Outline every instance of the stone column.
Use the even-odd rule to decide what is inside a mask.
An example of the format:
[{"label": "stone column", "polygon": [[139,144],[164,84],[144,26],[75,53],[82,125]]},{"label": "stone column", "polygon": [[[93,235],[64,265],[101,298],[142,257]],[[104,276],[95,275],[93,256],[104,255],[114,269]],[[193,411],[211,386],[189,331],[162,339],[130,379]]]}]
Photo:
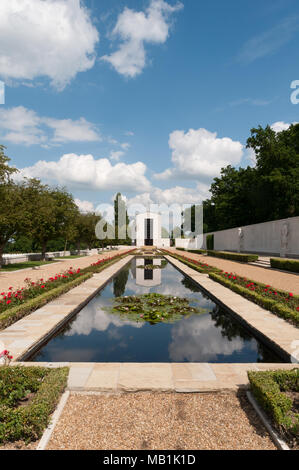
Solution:
[{"label": "stone column", "polygon": [[280,253],[280,257],[286,257],[288,249],[289,234],[290,230],[289,229],[289,225],[286,221],[282,223],[281,230],[281,236],[280,238],[281,242]]}]

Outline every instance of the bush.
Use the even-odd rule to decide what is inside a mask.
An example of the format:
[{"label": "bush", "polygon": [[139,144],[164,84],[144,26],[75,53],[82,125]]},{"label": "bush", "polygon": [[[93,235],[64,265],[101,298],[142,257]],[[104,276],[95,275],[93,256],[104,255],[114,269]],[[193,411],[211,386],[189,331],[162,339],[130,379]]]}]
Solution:
[{"label": "bush", "polygon": [[187,257],[183,255],[182,256],[174,254],[173,252],[167,252],[167,249],[163,251],[168,254],[183,263],[195,270],[201,273],[208,274],[206,273],[215,272],[220,272],[220,269],[217,268],[209,265],[200,261],[197,261]]},{"label": "bush", "polygon": [[[41,437],[42,433],[49,423],[51,413],[54,411],[61,394],[66,388],[68,372],[68,368],[51,369],[36,367],[25,367],[18,366],[14,367],[0,367],[0,443],[21,440],[28,442],[35,440]],[[31,402],[24,406],[20,406],[20,400],[22,400],[30,393],[34,394]]]},{"label": "bush", "polygon": [[294,260],[282,259],[276,258],[272,258],[270,259],[271,267],[274,268],[292,272],[299,273],[299,259],[298,261]]},{"label": "bush", "polygon": [[197,250],[188,250],[188,252],[198,254],[206,254],[207,252],[207,250],[201,249]]},{"label": "bush", "polygon": [[210,235],[207,235],[206,240],[206,245],[208,250],[214,250],[214,234]]},{"label": "bush", "polygon": [[[215,281],[221,284],[260,306],[270,311],[280,317],[289,321],[294,325],[299,326],[299,311],[295,307],[291,308],[276,299],[268,297],[250,288],[245,287],[227,278],[221,273],[214,273],[209,273],[209,277]],[[262,290],[268,287],[261,284],[255,282],[255,286],[258,286]],[[283,294],[286,296],[290,294],[280,291],[276,292],[282,295]],[[297,298],[295,297],[295,303]],[[247,281],[249,283],[251,282]]]},{"label": "bush", "polygon": [[258,372],[252,371],[248,372],[248,375],[252,391],[256,399],[265,411],[274,421],[279,427],[281,427],[297,436],[299,435],[299,414],[294,412],[293,409],[294,404],[293,399],[283,393],[288,391],[295,392],[299,392],[299,368],[288,371],[283,370]]},{"label": "bush", "polygon": [[209,249],[207,253],[209,257],[210,256],[226,259],[245,263],[252,262],[258,260],[259,256],[258,255],[250,254],[245,254],[228,252],[214,251],[209,251]]}]

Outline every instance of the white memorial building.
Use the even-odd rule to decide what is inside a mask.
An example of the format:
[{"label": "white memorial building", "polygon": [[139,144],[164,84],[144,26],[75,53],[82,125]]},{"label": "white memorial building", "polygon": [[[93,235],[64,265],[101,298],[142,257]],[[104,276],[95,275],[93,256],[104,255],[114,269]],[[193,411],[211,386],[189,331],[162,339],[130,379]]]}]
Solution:
[{"label": "white memorial building", "polygon": [[166,247],[170,246],[170,238],[162,238],[162,234],[161,215],[156,213],[150,212],[145,212],[136,216],[135,226],[136,234],[136,247],[153,246],[159,248]]}]

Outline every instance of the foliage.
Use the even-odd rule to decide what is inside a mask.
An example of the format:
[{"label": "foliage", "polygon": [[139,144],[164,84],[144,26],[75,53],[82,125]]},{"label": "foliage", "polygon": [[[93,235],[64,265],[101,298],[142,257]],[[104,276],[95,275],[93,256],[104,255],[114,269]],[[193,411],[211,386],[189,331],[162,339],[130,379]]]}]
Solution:
[{"label": "foliage", "polygon": [[248,372],[248,375],[252,391],[256,399],[265,411],[274,421],[277,425],[285,431],[289,432],[295,436],[299,437],[299,419],[298,404],[296,411],[294,400],[284,392],[299,392],[299,368],[287,371],[286,370],[268,371],[259,372],[253,371]]},{"label": "foliage", "polygon": [[[115,236],[115,240],[116,244],[125,244],[130,243],[131,245],[131,240],[128,234],[129,230],[129,219],[124,199],[122,197],[121,193],[117,193],[114,202],[114,216]],[[126,234],[126,238],[120,236],[124,230]],[[125,220],[119,220],[119,215],[123,216]]]},{"label": "foliage", "polygon": [[114,301],[114,305],[105,309],[111,313],[115,313],[119,315],[122,320],[130,320],[140,322],[147,322],[152,325],[163,322],[166,323],[172,323],[179,320],[185,316],[202,313],[206,313],[206,309],[200,309],[190,306],[189,299],[154,293],[135,296],[117,297]]},{"label": "foliage", "polygon": [[229,252],[211,251],[207,251],[208,256],[209,256],[226,259],[245,263],[252,262],[258,260],[259,256],[258,255],[250,254],[237,253]]},{"label": "foliage", "polygon": [[287,259],[272,258],[270,259],[271,267],[274,268],[292,272],[299,273],[299,261]]},{"label": "foliage", "polygon": [[78,213],[75,219],[73,228],[73,232],[70,237],[70,240],[77,246],[77,250],[81,250],[82,244],[90,249],[94,247],[98,242],[95,232],[95,228],[97,224],[101,219],[102,217],[93,213]]},{"label": "foliage", "polygon": [[212,234],[208,235],[207,234],[206,241],[207,249],[210,250],[214,250],[214,235]]},{"label": "foliage", "polygon": [[295,325],[299,326],[299,297],[292,295],[294,294],[278,290],[270,286],[248,280],[248,279],[232,273],[216,273],[210,272],[209,277],[215,281],[220,283],[246,298],[277,315],[289,321]]},{"label": "foliage", "polygon": [[183,263],[191,267],[197,271],[201,273],[220,272],[221,270],[215,267],[209,265],[200,261],[190,258],[186,257],[188,256],[174,254],[173,252],[168,252],[167,250],[163,250],[164,252],[173,257],[177,259]]},{"label": "foliage", "polygon": [[[68,368],[49,369],[37,367],[25,367],[16,366],[12,367],[0,367],[0,443],[21,440],[28,442],[35,440],[41,437],[43,431],[49,423],[51,413],[53,412],[58,402],[60,395],[65,389],[67,382]],[[33,399],[26,404],[26,398],[33,394]]]}]

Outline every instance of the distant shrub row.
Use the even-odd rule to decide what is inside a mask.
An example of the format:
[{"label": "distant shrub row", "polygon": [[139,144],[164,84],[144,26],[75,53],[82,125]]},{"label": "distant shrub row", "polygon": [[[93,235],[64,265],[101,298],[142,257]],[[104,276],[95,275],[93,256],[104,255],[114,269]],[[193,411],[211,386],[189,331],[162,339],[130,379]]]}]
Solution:
[{"label": "distant shrub row", "polygon": [[278,258],[272,258],[270,259],[271,267],[274,268],[292,272],[299,273],[299,260],[282,259]]},{"label": "distant shrub row", "polygon": [[208,250],[207,252],[208,256],[211,256],[219,258],[241,262],[246,263],[256,261],[258,260],[259,256],[254,254],[233,253],[232,252],[212,251]]}]

